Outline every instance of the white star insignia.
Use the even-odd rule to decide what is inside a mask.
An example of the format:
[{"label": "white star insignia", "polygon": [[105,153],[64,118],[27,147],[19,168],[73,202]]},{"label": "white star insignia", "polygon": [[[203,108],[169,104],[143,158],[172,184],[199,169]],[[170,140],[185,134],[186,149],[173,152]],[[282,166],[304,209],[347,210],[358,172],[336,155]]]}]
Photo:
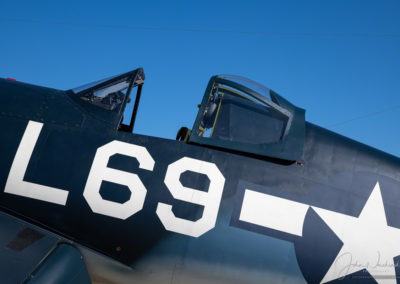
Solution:
[{"label": "white star insignia", "polygon": [[361,270],[366,269],[378,283],[396,283],[395,263],[393,258],[400,255],[400,229],[388,226],[380,189],[378,181],[373,190],[359,216],[355,217],[323,209],[315,207],[312,207],[324,221],[333,231],[343,243],[342,248],[322,280],[322,283],[337,279]]}]

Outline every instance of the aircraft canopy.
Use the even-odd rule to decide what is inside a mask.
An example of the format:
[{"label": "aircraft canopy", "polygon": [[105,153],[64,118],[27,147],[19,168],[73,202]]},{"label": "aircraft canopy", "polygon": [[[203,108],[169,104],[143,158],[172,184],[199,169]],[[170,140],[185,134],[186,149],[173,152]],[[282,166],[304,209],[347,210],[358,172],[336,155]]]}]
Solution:
[{"label": "aircraft canopy", "polygon": [[206,91],[201,107],[188,141],[202,144],[265,156],[293,161],[299,158],[303,150],[305,126],[304,110],[296,107],[265,86],[244,77],[229,75],[221,75],[212,77]]}]

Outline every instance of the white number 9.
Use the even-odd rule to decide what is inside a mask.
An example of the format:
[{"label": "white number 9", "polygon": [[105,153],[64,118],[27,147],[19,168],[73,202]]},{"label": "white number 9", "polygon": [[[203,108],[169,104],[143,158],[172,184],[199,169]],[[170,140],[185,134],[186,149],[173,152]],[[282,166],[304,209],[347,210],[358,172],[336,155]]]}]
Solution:
[{"label": "white number 9", "polygon": [[[198,237],[215,227],[215,225],[222,196],[225,179],[217,167],[214,163],[206,162],[200,160],[184,157],[168,166],[164,182],[170,191],[173,197],[180,200],[204,206],[203,216],[196,221],[192,221],[176,217],[172,211],[172,206],[159,202],[156,212],[162,223],[167,230],[195,237]],[[189,171],[207,175],[210,181],[208,192],[197,190],[183,186],[179,180],[182,173]]]}]

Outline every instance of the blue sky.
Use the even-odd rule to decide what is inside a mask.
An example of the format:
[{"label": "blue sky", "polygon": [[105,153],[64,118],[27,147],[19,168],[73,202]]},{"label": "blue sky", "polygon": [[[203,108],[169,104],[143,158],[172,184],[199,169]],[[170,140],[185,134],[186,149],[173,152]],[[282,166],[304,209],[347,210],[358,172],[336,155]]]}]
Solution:
[{"label": "blue sky", "polygon": [[298,106],[306,109],[306,120],[400,157],[400,134],[397,126],[400,122],[400,1],[222,1],[99,1],[0,1],[0,77],[11,77],[21,81],[62,89],[67,89],[134,69],[142,66],[147,76],[135,129],[137,133],[173,139],[180,126],[192,126],[208,80],[214,74],[233,74],[245,76],[266,85]]}]

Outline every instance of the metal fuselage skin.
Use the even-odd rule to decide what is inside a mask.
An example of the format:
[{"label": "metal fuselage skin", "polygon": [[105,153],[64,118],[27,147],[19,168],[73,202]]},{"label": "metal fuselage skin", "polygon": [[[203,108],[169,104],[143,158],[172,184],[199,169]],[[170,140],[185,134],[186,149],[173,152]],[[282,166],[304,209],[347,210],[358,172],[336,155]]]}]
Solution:
[{"label": "metal fuselage skin", "polygon": [[[399,159],[311,124],[306,123],[306,139],[301,163],[284,163],[224,150],[142,135],[118,132],[114,119],[98,113],[95,108],[73,97],[71,93],[0,79],[0,85],[0,190],[0,205],[3,211],[28,221],[106,257],[110,262],[117,261],[132,268],[128,275],[133,283],[285,283],[320,282],[341,248],[343,243],[312,208],[320,208],[355,217],[359,216],[375,185],[379,181],[388,225],[400,229]],[[111,155],[107,167],[138,175],[146,190],[143,208],[125,220],[93,212],[84,196],[85,187],[98,149],[114,140],[144,147],[154,160],[153,170],[140,169],[137,159],[121,154]],[[202,218],[203,206],[174,198],[165,182],[168,166],[185,157],[214,164],[225,179],[215,227],[196,237],[166,229],[156,212],[159,203],[171,205],[175,216],[182,219],[194,221]],[[246,189],[308,206],[299,234],[254,223],[241,219]],[[4,192],[14,159],[29,121],[41,123],[42,127],[22,180],[68,191],[66,203],[62,205]],[[134,196],[125,185],[104,181],[99,191],[103,199],[122,204]],[[183,186],[207,192],[210,182],[206,175],[188,170],[181,174],[179,181]],[[87,260],[92,280],[107,278]]]}]

